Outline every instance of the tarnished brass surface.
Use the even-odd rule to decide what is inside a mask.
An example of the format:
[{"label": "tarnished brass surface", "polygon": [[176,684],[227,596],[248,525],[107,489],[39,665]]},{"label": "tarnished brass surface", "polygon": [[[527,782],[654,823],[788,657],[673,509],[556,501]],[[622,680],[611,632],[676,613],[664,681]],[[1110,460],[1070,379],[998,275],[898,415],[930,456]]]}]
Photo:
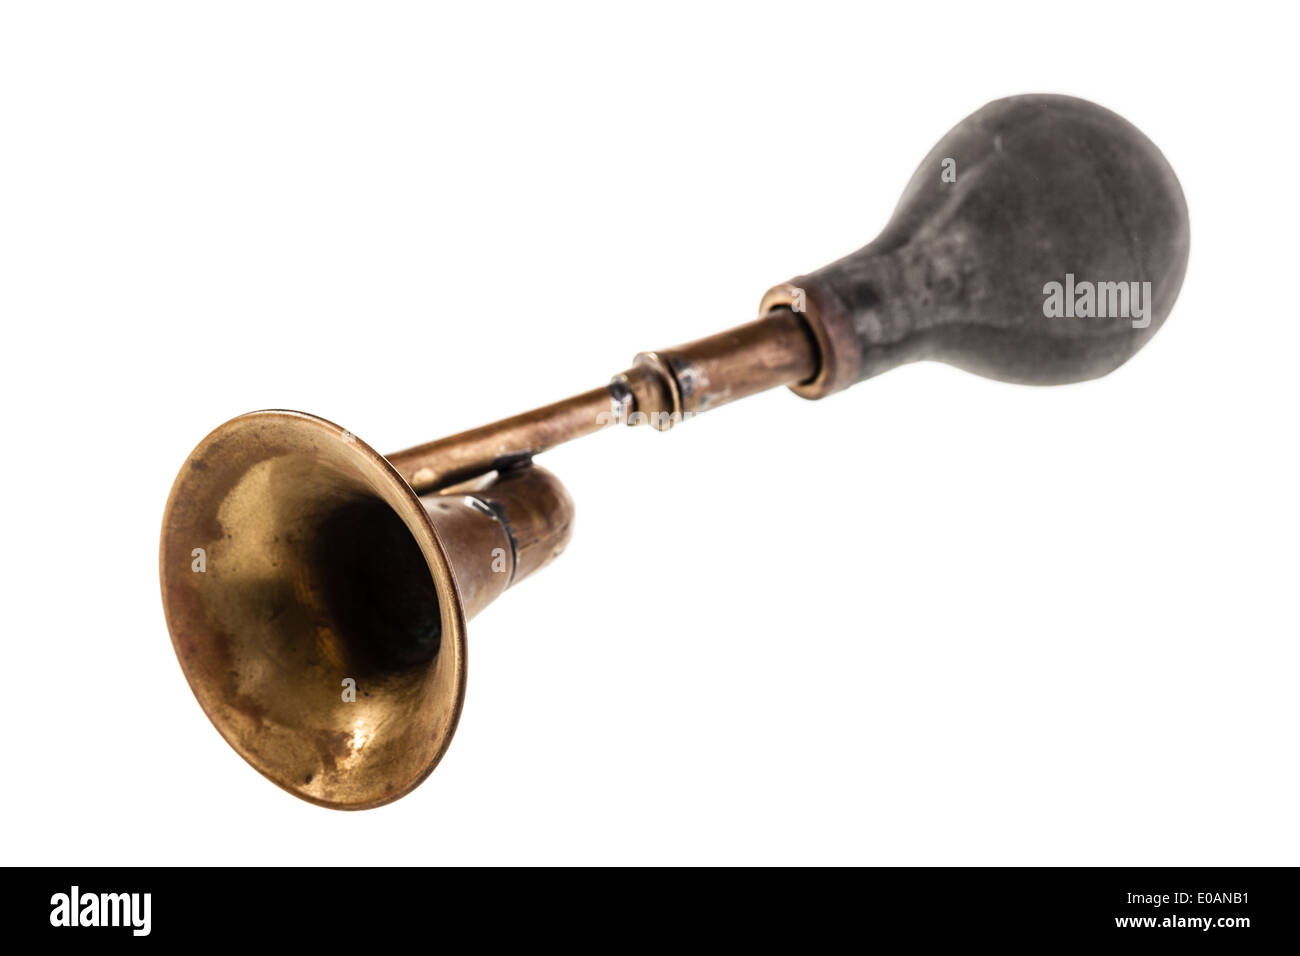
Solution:
[{"label": "tarnished brass surface", "polygon": [[636,409],[650,416],[652,425],[656,414],[669,413],[665,430],[686,415],[701,413],[770,388],[802,382],[815,376],[818,366],[816,342],[801,318],[786,308],[778,308],[752,322],[685,345],[637,355],[637,369],[648,369],[667,386],[650,391],[631,390],[637,394]]},{"label": "tarnished brass surface", "polygon": [[797,394],[810,399],[817,399],[849,386],[855,381],[859,370],[857,359],[857,342],[850,327],[845,321],[827,322],[828,315],[840,316],[844,307],[813,278],[802,277],[792,282],[782,283],[767,291],[760,304],[760,312],[788,310],[797,303],[800,307],[805,327],[815,343],[815,353],[819,358],[815,374],[792,382],[790,386]]},{"label": "tarnished brass surface", "polygon": [[415,490],[422,492],[443,488],[497,467],[501,462],[514,463],[615,424],[647,424],[664,431],[685,418],[770,388],[796,384],[814,376],[818,366],[816,342],[801,318],[783,307],[752,322],[682,346],[638,355],[632,368],[614,377],[612,384],[503,420],[389,455],[389,461]]},{"label": "tarnished brass surface", "polygon": [[390,456],[389,460],[413,488],[421,492],[442,488],[491,470],[500,462],[529,458],[565,442],[599,431],[607,421],[602,415],[617,414],[618,406],[607,388],[599,388],[498,422],[408,449]]},{"label": "tarnished brass surface", "polygon": [[[477,483],[478,488],[419,498],[387,461],[354,436],[327,421],[295,411],[262,411],[239,417],[215,430],[196,448],[173,486],[164,517],[159,563],[164,606],[177,656],[196,697],[220,733],[249,763],[286,790],[314,803],[341,809],[371,808],[402,796],[432,772],[452,737],[463,705],[466,669],[465,622],[516,581],[543,566],[565,546],[572,526],[572,504],[559,482],[545,470],[530,466]],[[344,701],[343,680],[355,680],[355,702]]]},{"label": "tarnished brass surface", "polygon": [[[649,423],[664,430],[682,417],[760,390],[797,381],[813,374],[813,345],[796,318],[785,311],[689,346],[664,351],[661,365],[644,359],[609,385],[527,413],[384,458],[337,425],[297,411],[263,411],[246,414],[218,428],[197,447],[177,477],[164,516],[160,563],[164,608],[179,661],[200,704],[222,735],[248,762],[284,789],[319,805],[342,809],[371,808],[402,796],[430,774],[447,748],[463,705],[466,668],[465,623],[516,581],[548,564],[567,544],[573,520],[573,503],[557,479],[531,462],[532,455],[611,425]],[[343,680],[355,681],[355,701],[343,700]]]}]

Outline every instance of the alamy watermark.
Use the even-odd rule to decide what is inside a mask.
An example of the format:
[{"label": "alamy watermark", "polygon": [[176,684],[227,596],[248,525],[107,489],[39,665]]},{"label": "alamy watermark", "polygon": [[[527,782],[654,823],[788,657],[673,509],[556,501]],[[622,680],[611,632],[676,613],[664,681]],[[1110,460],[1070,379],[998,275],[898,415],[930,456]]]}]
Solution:
[{"label": "alamy watermark", "polygon": [[1151,322],[1151,282],[1106,282],[1076,281],[1073,273],[1067,273],[1064,282],[1050,281],[1043,286],[1044,301],[1043,313],[1046,318],[1131,318],[1133,328],[1142,329],[1149,327]]},{"label": "alamy watermark", "polygon": [[700,413],[694,411],[678,412],[657,411],[648,413],[637,411],[629,412],[626,404],[621,404],[609,411],[597,413],[596,422],[598,426],[604,428],[619,425],[640,425],[647,424],[661,431],[691,419]]},{"label": "alamy watermark", "polygon": [[81,893],[79,886],[73,885],[69,893],[56,893],[51,898],[50,924],[57,927],[131,927],[134,936],[148,936],[151,929],[151,893]]}]

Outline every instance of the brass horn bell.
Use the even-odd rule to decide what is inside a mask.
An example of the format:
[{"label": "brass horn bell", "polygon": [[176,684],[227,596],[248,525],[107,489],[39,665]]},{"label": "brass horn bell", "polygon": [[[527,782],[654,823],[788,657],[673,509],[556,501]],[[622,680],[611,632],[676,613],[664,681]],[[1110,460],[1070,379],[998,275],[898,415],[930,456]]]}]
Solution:
[{"label": "brass horn bell", "polygon": [[[833,264],[772,288],[750,323],[683,346],[644,354],[609,384],[548,406],[384,458],[337,425],[296,411],[259,411],[236,418],[207,435],[181,469],[166,506],[159,559],[164,608],[176,654],[199,703],[226,740],[263,775],[303,799],[342,810],[375,807],[408,793],[436,767],[456,728],[466,689],[466,622],[513,583],[545,565],[563,549],[572,528],[573,503],[556,478],[532,463],[533,455],[618,422],[666,430],[689,416],[781,384],[815,400],[906,362],[933,358],[998,380],[1043,385],[1094,379],[1121,365],[1154,335],[1175,303],[1186,267],[1190,239],[1186,204],[1174,172],[1150,140],[1119,116],[1084,100],[1033,94],[994,101],[956,126],[920,164],[889,224],[872,243]],[[1100,291],[1064,318],[1044,304],[1049,288],[1075,290],[1077,280]]]},{"label": "brass horn bell", "polygon": [[[201,706],[224,737],[249,763],[282,787],[309,801],[337,808],[367,808],[398,798],[422,781],[438,763],[457,725],[466,689],[466,622],[515,582],[548,563],[568,543],[573,515],[572,501],[554,475],[536,465],[500,471],[460,489],[419,496],[388,460],[331,422],[299,412],[270,410],[249,413],[220,426],[196,448],[174,485],[166,511],[160,565],[166,611],[177,655]],[[345,700],[344,680],[355,682],[354,700]]]}]

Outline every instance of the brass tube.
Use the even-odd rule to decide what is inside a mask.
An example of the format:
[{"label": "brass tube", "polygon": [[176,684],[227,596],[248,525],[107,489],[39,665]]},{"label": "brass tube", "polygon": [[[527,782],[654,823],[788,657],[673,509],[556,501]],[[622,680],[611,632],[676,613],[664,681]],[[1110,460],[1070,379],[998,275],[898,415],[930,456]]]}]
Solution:
[{"label": "brass tube", "polygon": [[638,355],[632,368],[614,377],[610,384],[540,408],[390,455],[388,460],[418,493],[425,494],[505,466],[512,466],[563,443],[596,432],[611,424],[649,424],[662,431],[690,416],[770,388],[812,380],[819,368],[815,339],[800,317],[784,307],[749,323],[682,346]]},{"label": "brass tube", "polygon": [[674,415],[669,426],[684,417],[705,411],[771,388],[799,383],[814,378],[818,369],[818,354],[814,338],[800,317],[789,309],[779,308],[754,321],[681,346],[637,355],[637,365],[652,367],[669,383],[670,407],[648,407],[651,402],[638,396],[637,411],[648,414],[668,412]]},{"label": "brass tube", "polygon": [[601,429],[609,420],[602,416],[616,410],[608,387],[591,390],[556,403],[390,455],[388,459],[418,494],[445,487],[494,469],[503,462],[516,462]]},{"label": "brass tube", "polygon": [[504,591],[549,563],[562,552],[570,537],[575,508],[565,489],[551,473],[540,467],[524,467],[501,473],[478,490],[454,491],[424,495],[419,497],[447,552],[467,619],[473,618]]}]

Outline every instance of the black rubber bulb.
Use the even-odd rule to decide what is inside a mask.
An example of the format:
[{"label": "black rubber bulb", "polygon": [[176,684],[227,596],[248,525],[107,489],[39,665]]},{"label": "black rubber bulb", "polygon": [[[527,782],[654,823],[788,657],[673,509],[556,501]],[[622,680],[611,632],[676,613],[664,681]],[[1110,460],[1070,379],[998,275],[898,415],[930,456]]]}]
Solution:
[{"label": "black rubber bulb", "polygon": [[1105,375],[1131,357],[1160,327],[1179,293],[1187,263],[1190,235],[1186,203],[1174,171],[1153,143],[1125,119],[1092,103],[1063,95],[1025,95],[994,101],[962,121],[935,146],[910,181],[890,222],[874,241],[853,254],[768,292],[763,309],[785,306],[804,311],[819,342],[822,361],[818,377],[795,390],[818,398],[906,362],[933,358],[998,380],[1034,384],[1065,384]]}]

